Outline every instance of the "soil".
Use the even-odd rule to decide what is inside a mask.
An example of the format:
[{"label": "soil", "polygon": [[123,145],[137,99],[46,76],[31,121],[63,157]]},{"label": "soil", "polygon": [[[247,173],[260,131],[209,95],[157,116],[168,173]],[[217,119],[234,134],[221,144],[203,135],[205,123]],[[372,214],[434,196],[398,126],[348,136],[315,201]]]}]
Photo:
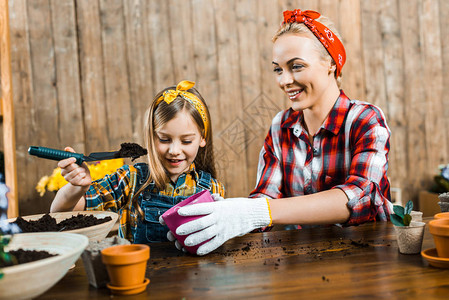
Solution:
[{"label": "soil", "polygon": [[56,254],[50,254],[50,253],[46,251],[28,250],[27,250],[20,249],[7,252],[15,258],[15,261],[12,261],[7,263],[3,261],[0,261],[0,268],[26,263],[58,255]]},{"label": "soil", "polygon": [[86,215],[80,214],[76,215],[57,223],[55,218],[54,218],[48,214],[44,214],[40,219],[33,221],[29,221],[25,220],[21,217],[18,217],[13,223],[17,224],[23,232],[42,232],[61,231],[65,231],[88,227],[104,223],[113,219],[109,216],[100,219],[92,215]]},{"label": "soil", "polygon": [[117,158],[127,157],[131,157],[133,161],[140,157],[141,156],[145,155],[148,153],[146,149],[135,143],[122,143],[121,146],[120,150],[113,156]]}]

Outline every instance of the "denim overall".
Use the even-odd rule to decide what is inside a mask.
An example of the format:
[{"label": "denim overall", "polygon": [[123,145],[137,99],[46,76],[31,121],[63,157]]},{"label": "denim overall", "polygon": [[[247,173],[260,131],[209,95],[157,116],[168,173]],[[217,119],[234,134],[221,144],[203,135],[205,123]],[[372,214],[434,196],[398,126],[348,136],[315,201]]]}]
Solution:
[{"label": "denim overall", "polygon": [[[171,196],[161,195],[153,192],[155,185],[154,183],[150,183],[149,185],[142,193],[139,197],[139,204],[144,214],[144,219],[140,218],[138,222],[136,231],[134,233],[134,243],[145,244],[153,242],[161,242],[168,241],[166,236],[169,229],[167,226],[162,226],[159,222],[159,217],[170,208],[190,196]],[[196,193],[206,190],[210,190],[211,186],[211,174],[200,170],[198,173],[199,178],[195,192]],[[148,174],[148,165],[144,163],[139,163],[134,165],[140,174],[137,185],[137,189],[146,181]]]}]

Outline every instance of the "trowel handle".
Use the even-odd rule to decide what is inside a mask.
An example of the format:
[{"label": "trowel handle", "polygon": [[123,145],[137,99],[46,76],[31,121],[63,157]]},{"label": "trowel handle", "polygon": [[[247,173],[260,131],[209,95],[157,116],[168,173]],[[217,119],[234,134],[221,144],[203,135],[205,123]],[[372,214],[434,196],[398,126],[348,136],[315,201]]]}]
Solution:
[{"label": "trowel handle", "polygon": [[59,161],[67,158],[74,157],[76,158],[76,162],[79,166],[83,163],[84,159],[84,155],[79,153],[76,153],[65,151],[50,148],[42,147],[30,146],[28,150],[28,153],[35,156],[48,159]]}]

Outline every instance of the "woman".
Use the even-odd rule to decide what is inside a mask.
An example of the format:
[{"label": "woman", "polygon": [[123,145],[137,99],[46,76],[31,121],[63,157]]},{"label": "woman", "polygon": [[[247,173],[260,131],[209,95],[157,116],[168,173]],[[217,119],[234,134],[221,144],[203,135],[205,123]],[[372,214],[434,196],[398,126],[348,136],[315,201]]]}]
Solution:
[{"label": "woman", "polygon": [[224,199],[215,196],[216,202],[184,207],[177,212],[181,215],[205,215],[197,220],[185,224],[177,229],[177,234],[188,235],[184,244],[191,246],[210,240],[198,248],[197,255],[203,255],[209,253],[231,238],[245,234],[255,229],[276,224],[295,224],[308,225],[331,224],[354,225],[375,220],[387,221],[391,210],[389,182],[387,176],[390,131],[380,108],[367,103],[349,99],[340,88],[341,71],[346,59],[344,47],[333,25],[328,19],[313,11],[284,11],[284,21],[273,39],[273,67],[279,86],[291,100],[291,108],[278,114],[274,119],[260,155],[257,184],[249,199],[243,198]]}]

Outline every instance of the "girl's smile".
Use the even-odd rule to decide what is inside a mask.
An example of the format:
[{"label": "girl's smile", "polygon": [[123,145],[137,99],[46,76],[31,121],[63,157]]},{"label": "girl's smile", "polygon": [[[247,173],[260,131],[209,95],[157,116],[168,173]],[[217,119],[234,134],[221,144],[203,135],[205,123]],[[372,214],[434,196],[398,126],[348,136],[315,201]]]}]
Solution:
[{"label": "girl's smile", "polygon": [[167,159],[168,163],[174,167],[175,167],[179,166],[182,162],[184,160],[176,159]]}]

